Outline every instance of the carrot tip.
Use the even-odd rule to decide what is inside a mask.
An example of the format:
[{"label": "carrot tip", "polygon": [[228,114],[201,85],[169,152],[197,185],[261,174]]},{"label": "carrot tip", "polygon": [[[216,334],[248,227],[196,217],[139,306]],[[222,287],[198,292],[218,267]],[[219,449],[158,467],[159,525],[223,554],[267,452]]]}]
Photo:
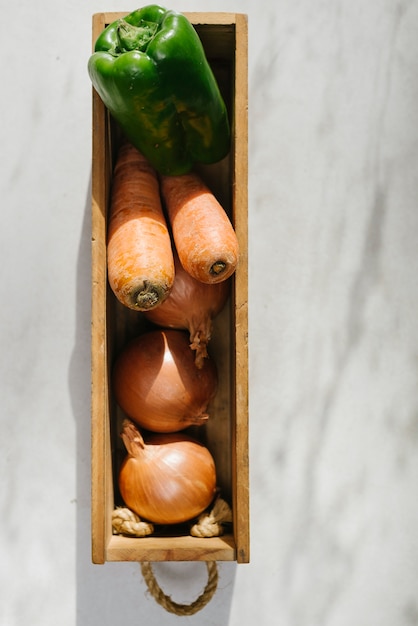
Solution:
[{"label": "carrot tip", "polygon": [[148,310],[154,308],[162,302],[164,298],[163,296],[163,292],[154,285],[149,285],[145,280],[143,287],[134,293],[133,294],[133,301],[134,307],[138,309],[143,311]]},{"label": "carrot tip", "polygon": [[210,274],[215,275],[219,275],[223,272],[224,272],[227,266],[225,262],[221,261],[217,261],[211,266],[210,270]]}]

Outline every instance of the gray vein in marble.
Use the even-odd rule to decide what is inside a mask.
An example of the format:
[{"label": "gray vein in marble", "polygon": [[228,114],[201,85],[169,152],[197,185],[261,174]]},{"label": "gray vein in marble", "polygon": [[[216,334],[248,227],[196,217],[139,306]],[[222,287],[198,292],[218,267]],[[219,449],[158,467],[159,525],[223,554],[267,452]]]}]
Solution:
[{"label": "gray vein in marble", "polygon": [[[329,534],[329,529],[321,527],[317,522],[316,503],[316,473],[335,402],[352,356],[361,342],[365,329],[365,311],[368,300],[379,281],[383,235],[388,208],[387,191],[390,184],[390,170],[384,159],[384,130],[388,104],[390,100],[391,76],[399,27],[409,3],[401,1],[396,10],[397,19],[393,21],[391,36],[387,44],[388,51],[382,51],[381,61],[383,68],[376,76],[377,84],[375,104],[377,111],[375,126],[370,138],[370,155],[366,155],[366,165],[371,164],[372,197],[369,203],[369,216],[362,250],[359,256],[358,267],[351,284],[346,322],[345,341],[336,355],[334,376],[324,393],[319,414],[311,430],[311,439],[304,463],[304,487],[300,505],[299,525],[294,531],[293,540],[288,550],[286,560],[287,579],[290,585],[294,579],[298,561],[308,558],[316,562],[320,571],[322,562],[333,571],[323,572],[321,577],[330,576],[323,588],[327,590],[316,602],[316,623],[324,625],[328,620],[334,605],[343,591],[353,567],[355,554],[347,555],[334,536]],[[301,614],[301,609],[294,605],[292,624],[306,623]],[[340,51],[337,62],[340,66],[345,55]],[[296,406],[291,419],[294,419],[300,408]],[[379,83],[383,83],[383,88],[379,89]],[[313,576],[321,576],[318,571]]]}]

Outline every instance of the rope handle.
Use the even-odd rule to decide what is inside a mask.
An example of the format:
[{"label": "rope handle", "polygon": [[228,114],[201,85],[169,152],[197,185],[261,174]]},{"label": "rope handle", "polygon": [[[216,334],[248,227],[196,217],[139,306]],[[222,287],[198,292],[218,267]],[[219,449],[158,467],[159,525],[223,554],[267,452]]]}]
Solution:
[{"label": "rope handle", "polygon": [[160,605],[169,612],[181,616],[189,616],[196,613],[205,607],[212,598],[216,591],[218,582],[218,570],[216,561],[208,561],[206,564],[208,572],[208,580],[203,591],[194,601],[189,604],[181,604],[172,600],[170,596],[165,594],[157,582],[152,568],[150,562],[142,562],[140,565],[143,576],[149,591],[156,601]]},{"label": "rope handle", "polygon": [[[147,562],[140,563],[141,571],[149,591],[157,602],[169,612],[182,616],[193,615],[207,605],[216,591],[218,582],[218,570],[216,561],[209,561],[205,563],[208,571],[208,581],[201,595],[190,604],[180,604],[172,600],[160,587],[156,580],[151,564]],[[215,537],[224,534],[224,524],[232,523],[232,511],[226,501],[217,496],[211,510],[203,512],[197,519],[190,529],[190,534],[195,537]],[[112,522],[113,534],[120,534],[135,537],[146,537],[154,532],[154,525],[141,520],[139,516],[128,508],[118,507],[112,512]]]}]

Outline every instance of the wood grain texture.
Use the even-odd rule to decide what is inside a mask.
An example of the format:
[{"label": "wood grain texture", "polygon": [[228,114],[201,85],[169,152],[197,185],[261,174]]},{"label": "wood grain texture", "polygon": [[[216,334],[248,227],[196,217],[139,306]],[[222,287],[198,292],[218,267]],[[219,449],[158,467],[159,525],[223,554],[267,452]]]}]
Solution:
[{"label": "wood grain texture", "polygon": [[[208,539],[188,536],[156,537],[150,536],[139,539],[119,536],[113,536],[108,546],[107,553],[107,561],[114,561],[213,561],[235,561],[235,543],[232,535],[226,535],[222,537]],[[138,559],[138,545],[140,541],[141,559]]]}]

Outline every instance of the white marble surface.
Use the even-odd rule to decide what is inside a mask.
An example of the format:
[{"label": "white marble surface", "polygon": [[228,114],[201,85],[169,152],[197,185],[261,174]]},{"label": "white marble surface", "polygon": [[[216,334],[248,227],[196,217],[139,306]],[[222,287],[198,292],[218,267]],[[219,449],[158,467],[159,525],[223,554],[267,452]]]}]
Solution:
[{"label": "white marble surface", "polygon": [[[0,307],[1,358],[0,363],[1,425],[0,624],[53,626],[169,625],[184,622],[201,625],[236,626],[247,623],[267,626],[411,626],[418,623],[418,246],[418,2],[400,0],[198,1],[173,2],[170,7],[182,10],[222,10],[249,13],[250,156],[250,338],[251,564],[219,564],[220,586],[209,606],[192,618],[179,618],[162,610],[147,593],[137,564],[117,563],[94,567],[90,562],[89,347],[90,327],[90,183],[91,89],[85,66],[90,51],[91,13],[103,10],[134,10],[121,0],[35,4],[20,0],[3,7],[0,180],[2,201]],[[159,580],[178,601],[191,601],[203,586],[205,571],[201,564],[158,565]]]}]

